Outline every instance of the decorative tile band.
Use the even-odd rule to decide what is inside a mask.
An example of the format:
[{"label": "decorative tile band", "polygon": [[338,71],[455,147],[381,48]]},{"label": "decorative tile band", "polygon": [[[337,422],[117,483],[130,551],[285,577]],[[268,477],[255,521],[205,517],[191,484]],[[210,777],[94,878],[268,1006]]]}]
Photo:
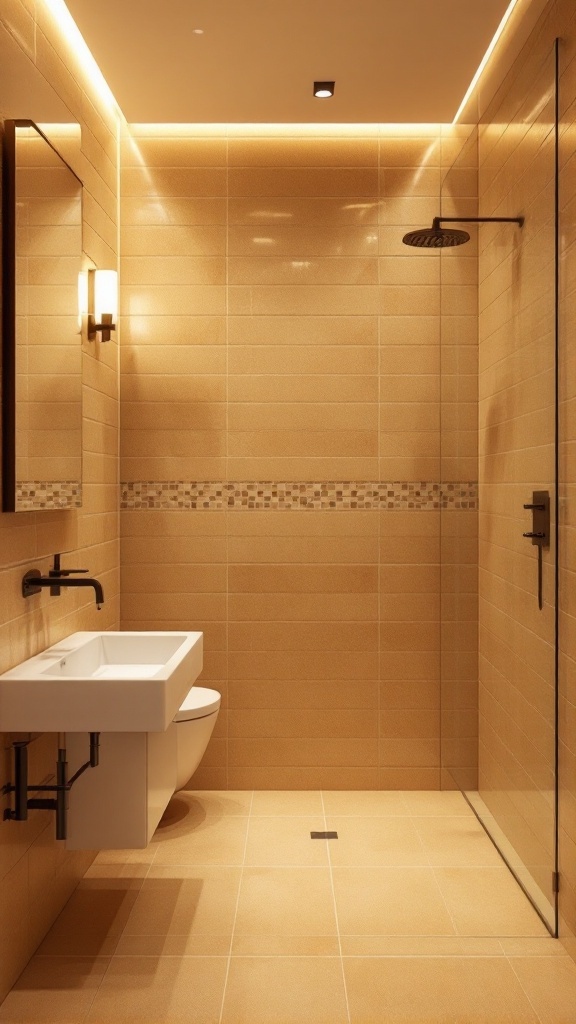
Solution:
[{"label": "decorative tile band", "polygon": [[76,480],[72,481],[16,481],[16,506],[19,511],[26,510],[79,508],[81,504],[81,481]]},{"label": "decorative tile band", "polygon": [[473,510],[477,508],[478,482],[377,482],[355,481],[289,482],[266,481],[262,482],[132,481],[122,483],[120,508],[124,510],[152,509],[241,510],[359,510],[364,509],[417,510],[452,509]]}]

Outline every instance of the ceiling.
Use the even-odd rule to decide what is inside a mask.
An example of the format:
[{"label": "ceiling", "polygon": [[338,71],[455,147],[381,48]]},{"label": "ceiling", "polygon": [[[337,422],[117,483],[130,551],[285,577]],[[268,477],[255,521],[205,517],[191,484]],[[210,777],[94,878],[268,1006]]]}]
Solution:
[{"label": "ceiling", "polygon": [[[66,0],[68,7],[129,122],[317,122],[451,122],[510,0],[286,0],[92,0]],[[333,99],[316,100],[311,93],[314,79],[336,81]]]}]

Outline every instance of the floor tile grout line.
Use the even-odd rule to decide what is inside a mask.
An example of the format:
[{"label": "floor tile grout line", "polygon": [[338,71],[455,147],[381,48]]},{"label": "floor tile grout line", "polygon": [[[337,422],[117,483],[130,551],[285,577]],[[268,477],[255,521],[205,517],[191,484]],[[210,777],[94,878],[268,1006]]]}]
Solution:
[{"label": "floor tile grout line", "polygon": [[108,959],[108,964],[103,972],[99,983],[96,988],[83,1016],[79,1024],[85,1024],[88,1018],[105,979],[111,966],[113,958],[113,954],[106,958]]},{"label": "floor tile grout line", "polygon": [[[331,889],[336,927],[336,931],[338,943],[339,957],[342,979],[348,1024],[351,1024],[351,1020],[350,1007],[348,995],[342,950],[339,920],[335,894],[334,882],[330,849],[330,840],[325,840],[327,847],[327,856]],[[324,791],[321,789],[320,794],[324,819],[324,829],[327,830],[327,818],[324,797]]]},{"label": "floor tile grout line", "polygon": [[[521,989],[540,1024],[544,1021],[533,1006],[531,999],[513,965],[516,960],[531,957],[537,957],[542,960],[563,959],[557,955],[527,952],[523,953],[506,952],[504,939],[517,940],[523,938],[550,942],[550,936],[493,935],[482,934],[475,936],[460,932],[456,929],[452,936],[439,935],[438,938],[465,941],[470,938],[491,939],[501,952],[464,952],[450,953],[424,952],[408,954],[378,953],[361,953],[344,955],[342,951],[342,940],[336,904],[333,873],[332,852],[337,848],[327,843],[328,865],[330,874],[339,954],[291,954],[298,959],[335,959],[337,955],[340,961],[349,1021],[350,1016],[344,968],[344,960],[357,959],[429,959],[448,958],[469,959],[504,958],[511,967]],[[253,815],[255,792],[251,790],[250,795],[249,808],[245,814],[226,816],[230,819],[244,818],[246,826],[242,864],[237,862],[230,866],[240,870],[240,878],[228,954],[215,954],[218,959],[227,960],[222,992],[222,1001],[219,1021],[222,1022],[226,991],[231,963],[238,956],[254,959],[262,958],[262,954],[240,954],[234,955],[232,951],[244,870],[253,866],[246,863],[251,819],[263,817],[278,817],[278,815]],[[143,956],[152,959],[156,959],[156,954],[118,954],[117,950],[125,930],[126,925],[117,937],[113,951],[103,955],[98,955],[97,960],[106,960],[107,964],[86,1009],[80,1009],[78,1017],[73,1024],[85,1024],[89,1017],[114,960],[119,956],[130,958]],[[157,844],[150,861],[132,863],[128,861],[110,865],[121,871],[136,867],[144,870],[144,874],[137,879],[140,884],[134,891],[137,899],[156,862],[161,847]],[[213,959],[215,955],[208,953],[184,953],[160,954],[174,960]],[[438,873],[452,866],[446,864],[428,865],[433,875],[450,918],[452,917],[438,880]],[[409,818],[412,826],[415,818],[443,821],[445,815],[425,815],[412,812],[402,818]],[[324,798],[324,791],[318,791],[320,796],[325,830],[332,816],[326,814],[326,802]],[[385,868],[409,869],[421,865],[381,865]],[[226,865],[203,864],[181,865],[179,867],[222,867]],[[297,818],[313,818],[311,814],[283,815],[286,819]],[[502,864],[495,865],[464,865],[470,867],[500,869]],[[86,954],[69,955],[60,953],[61,958],[84,959]],[[299,868],[322,867],[322,865],[293,864],[286,867]],[[37,954],[40,959],[59,958],[58,954]],[[289,954],[265,954],[264,959],[275,959]],[[347,824],[352,824],[357,815],[346,815]],[[398,817],[387,815],[369,816],[376,820],[383,817]],[[180,865],[160,865],[165,868],[177,867]],[[417,936],[403,935],[403,938],[417,938]],[[261,865],[264,867],[279,866],[275,864]],[[568,954],[564,953],[564,959],[569,960]],[[449,815],[461,818],[469,816]],[[421,837],[416,829],[421,846]],[[433,938],[426,935],[421,938]],[[391,940],[395,936],[386,936]],[[128,875],[125,880],[130,880]]]},{"label": "floor tile grout line", "polygon": [[[571,966],[574,962],[569,954],[522,953],[508,954],[494,950],[475,952],[464,952],[460,950],[453,952],[445,952],[434,950],[427,952],[394,952],[384,953],[364,952],[341,954],[347,959],[435,959],[439,958],[478,959],[495,958],[513,961],[529,959],[558,961],[567,963]],[[228,953],[143,953],[139,952],[118,954],[124,959],[185,959],[189,960],[208,959],[228,959]],[[242,953],[232,954],[232,958],[247,959],[282,959],[288,957],[296,959],[340,959],[340,954],[336,953]],[[33,960],[87,960],[94,961],[111,959],[111,954],[35,954]],[[401,934],[391,934],[382,936],[390,940],[422,938],[435,940],[460,939],[464,941],[474,938],[492,938],[488,936],[469,936],[436,934],[420,936]],[[363,939],[371,937],[361,933],[358,937]],[[383,937],[377,933],[376,938]]]},{"label": "floor tile grout line", "polygon": [[424,844],[422,837],[414,821],[414,816],[410,814],[409,818],[412,828],[415,833],[419,843],[422,850],[423,855],[426,859],[428,867],[433,867],[431,862],[430,855]]},{"label": "floor tile grout line", "polygon": [[219,1024],[222,1024],[223,1015],[230,968],[232,960],[232,952],[241,891],[247,851],[251,814],[254,801],[254,790],[251,790],[250,805],[248,809],[244,847],[238,889],[230,938],[230,943],[223,986],[219,1020]]},{"label": "floor tile grout line", "polygon": [[539,1024],[546,1024],[534,1005],[531,998],[524,985],[521,978],[518,974],[514,967],[511,956],[506,955],[506,959],[524,994],[528,1003],[533,1010],[536,1017],[537,1017]]},{"label": "floor tile grout line", "polygon": [[431,865],[432,874],[440,896],[440,898],[452,925],[455,935],[462,938],[470,938],[470,936],[462,935],[457,926],[447,900],[438,880],[435,867]]},{"label": "floor tile grout line", "polygon": [[[121,939],[124,934],[125,926],[118,934],[113,950],[107,955],[108,963],[102,974],[99,984],[96,988],[80,1024],[83,1024],[87,1021],[93,1006],[116,956],[118,947]],[[158,851],[157,847],[151,860],[147,865],[147,869],[145,874],[141,880],[141,884],[138,889],[136,899],[142,890],[145,881],[148,877]],[[121,866],[127,866],[128,862]]]}]

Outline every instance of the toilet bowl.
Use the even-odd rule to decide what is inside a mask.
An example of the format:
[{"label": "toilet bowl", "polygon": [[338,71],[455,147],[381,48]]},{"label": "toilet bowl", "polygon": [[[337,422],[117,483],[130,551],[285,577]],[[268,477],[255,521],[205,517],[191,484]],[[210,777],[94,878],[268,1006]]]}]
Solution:
[{"label": "toilet bowl", "polygon": [[182,789],[196,769],[205,751],[215,725],[222,696],[215,690],[193,685],[173,720],[176,726],[177,768],[177,777],[175,791]]}]

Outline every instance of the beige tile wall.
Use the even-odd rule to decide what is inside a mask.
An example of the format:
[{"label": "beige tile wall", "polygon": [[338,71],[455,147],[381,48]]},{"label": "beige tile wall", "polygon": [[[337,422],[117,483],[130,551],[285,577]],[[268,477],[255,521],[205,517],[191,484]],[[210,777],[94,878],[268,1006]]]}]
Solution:
[{"label": "beige tile wall", "polygon": [[[478,511],[474,510],[444,511],[441,517],[441,759],[443,788],[477,789],[478,738],[478,637],[477,633],[478,613]],[[442,250],[440,262],[441,338],[441,370],[440,443],[442,480],[460,479],[476,480],[478,472],[478,240],[476,226],[464,224],[471,237],[466,245]],[[443,164],[448,167],[442,179],[442,216],[447,217],[478,216],[478,130],[461,127],[456,140],[443,140]]]},{"label": "beige tile wall", "polygon": [[554,217],[553,42],[560,36],[560,233],[561,251],[560,324],[560,609],[560,909],[563,930],[568,942],[576,926],[576,891],[574,755],[573,626],[571,602],[573,561],[570,500],[573,495],[574,453],[570,423],[573,359],[570,334],[573,262],[572,213],[576,181],[570,162],[573,153],[576,17],[572,2],[553,0],[504,82],[481,124],[479,150],[480,209],[484,214],[526,215],[521,249],[509,232],[483,228],[480,245],[480,790],[491,810],[550,900],[554,826],[554,614],[553,548],[544,552],[544,609],[539,612],[536,600],[536,551],[521,534],[532,526],[521,504],[530,501],[533,487],[553,488],[554,469],[553,292]]},{"label": "beige tile wall", "polygon": [[[0,668],[1,672],[77,629],[116,628],[119,620],[117,444],[118,415],[117,376],[117,344],[113,341],[108,346],[82,344],[83,404],[83,507],[79,511],[3,514],[0,519]],[[115,267],[117,249],[116,116],[106,107],[44,5],[16,0],[1,5],[0,21],[70,108],[70,120],[81,124],[81,146],[76,133],[52,131],[58,149],[85,183],[83,238],[84,250],[98,266]],[[27,823],[0,821],[0,1000],[4,997],[92,860],[91,853],[68,854],[54,838],[54,816],[49,812],[32,811]],[[65,552],[68,565],[88,567],[102,582],[106,600],[101,612],[97,614],[92,592],[64,592],[57,600],[45,593],[24,603],[19,589],[23,572],[35,566],[46,572],[54,552]],[[44,734],[30,745],[30,781],[43,781],[55,771],[56,736]],[[1,785],[12,779],[8,734],[2,736]],[[26,98],[27,82],[21,84]],[[2,810],[9,802],[3,797]]]},{"label": "beige tile wall", "polygon": [[[440,259],[438,254],[407,249],[400,240],[407,229],[429,223],[439,210],[441,178],[469,136],[469,129],[347,127],[337,131],[316,126],[214,128],[133,126],[123,148],[122,219],[123,250],[122,473],[123,481],[412,481],[437,482],[441,479],[440,408]],[[225,699],[217,730],[195,779],[198,786],[244,788],[439,788],[440,775],[440,509],[337,508],[325,510],[151,509],[123,511],[123,625],[204,628],[206,639],[205,681],[222,690]],[[452,272],[446,280],[447,350],[455,374],[461,336],[471,342],[468,321],[476,292],[471,277]],[[476,480],[470,451],[462,447],[469,424],[456,416],[450,433],[451,455],[443,465],[451,480]],[[470,191],[470,168],[463,166],[453,194],[464,203]],[[452,411],[466,396],[452,387]],[[460,650],[448,621],[445,640]],[[471,382],[465,401],[475,402]]]}]

